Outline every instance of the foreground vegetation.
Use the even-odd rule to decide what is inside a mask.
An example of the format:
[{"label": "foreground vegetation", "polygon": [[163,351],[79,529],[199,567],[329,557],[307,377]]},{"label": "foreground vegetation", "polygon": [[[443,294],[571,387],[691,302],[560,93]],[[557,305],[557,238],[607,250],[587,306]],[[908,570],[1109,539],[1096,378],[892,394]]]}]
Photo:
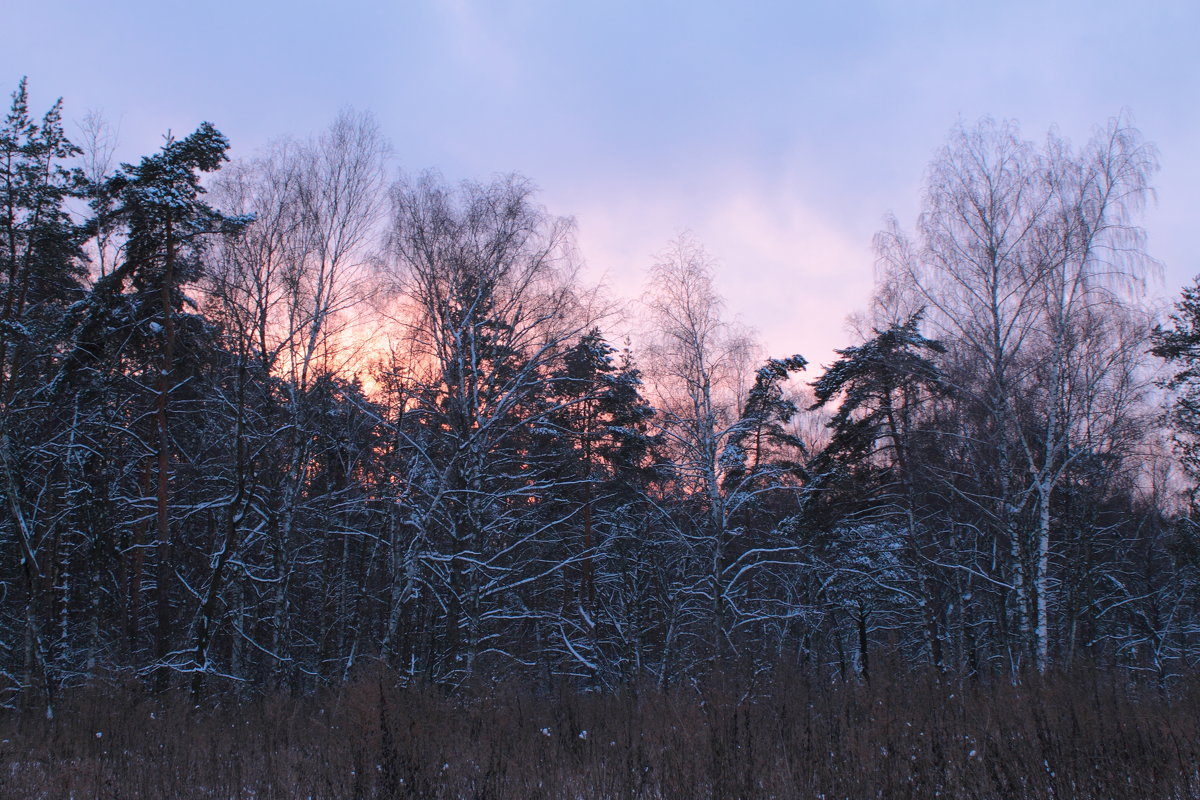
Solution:
[{"label": "foreground vegetation", "polygon": [[497,798],[1015,798],[1185,798],[1200,794],[1200,681],[1181,682],[1167,695],[1158,687],[1119,682],[1091,671],[1027,678],[1016,685],[1008,679],[952,681],[933,673],[916,676],[881,669],[871,683],[794,675],[745,681],[702,681],[663,689],[652,687],[600,694],[512,685],[477,687],[452,694],[427,686],[402,685],[389,673],[364,674],[340,689],[313,697],[269,696],[195,710],[184,693],[154,697],[132,687],[97,684],[69,693],[54,721],[33,712],[0,717],[0,767],[6,797],[45,798]]}]

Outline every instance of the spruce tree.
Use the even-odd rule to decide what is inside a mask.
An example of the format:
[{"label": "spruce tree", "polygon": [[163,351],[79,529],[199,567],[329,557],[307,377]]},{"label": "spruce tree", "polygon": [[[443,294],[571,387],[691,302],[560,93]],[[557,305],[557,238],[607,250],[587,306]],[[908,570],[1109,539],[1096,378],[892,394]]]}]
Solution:
[{"label": "spruce tree", "polygon": [[[0,675],[7,673],[16,685],[42,684],[50,714],[53,688],[61,676],[53,661],[66,662],[66,609],[71,600],[69,563],[77,551],[77,537],[65,535],[54,546],[48,536],[56,504],[45,499],[63,493],[70,454],[62,451],[64,421],[57,406],[47,401],[42,389],[61,348],[62,319],[69,306],[80,298],[84,273],[80,229],[71,222],[65,202],[79,189],[80,177],[67,163],[78,151],[63,134],[60,100],[38,122],[29,112],[27,81],[22,80],[13,95],[10,109],[0,125],[0,467],[3,471],[0,492],[4,495],[3,514],[14,533],[15,550],[0,562],[19,566],[19,578],[5,567],[0,573],[2,586],[20,586],[24,601],[22,619],[0,618],[0,642],[11,643],[12,651],[0,644]],[[51,605],[64,609],[57,630],[51,630]],[[22,660],[18,675],[8,672],[16,659]]]}]

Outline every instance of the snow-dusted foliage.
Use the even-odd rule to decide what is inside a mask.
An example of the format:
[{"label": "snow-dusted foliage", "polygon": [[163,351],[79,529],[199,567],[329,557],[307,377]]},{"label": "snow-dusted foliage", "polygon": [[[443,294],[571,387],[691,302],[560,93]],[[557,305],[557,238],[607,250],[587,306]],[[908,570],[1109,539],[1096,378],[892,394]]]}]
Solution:
[{"label": "snow-dusted foliage", "polygon": [[[873,680],[872,664],[901,660],[969,674],[1086,660],[1155,671],[1164,680],[1197,661],[1195,524],[1171,507],[1166,458],[1154,459],[1143,324],[1131,286],[1142,257],[1133,217],[1153,163],[1136,134],[1120,123],[1077,154],[1054,138],[1041,150],[994,123],[959,131],[934,166],[919,237],[880,236],[884,278],[862,337],[803,387],[804,357],[763,357],[749,332],[728,319],[714,284],[715,261],[692,236],[679,237],[652,264],[637,348],[610,344],[615,315],[579,278],[573,222],[542,209],[528,180],[514,176],[452,186],[433,173],[387,185],[387,147],[369,116],[346,113],[315,140],[281,142],[255,160],[224,165],[227,142],[211,124],[110,175],[76,170],[57,106],[35,121],[22,83],[0,133],[0,703],[39,702],[52,714],[58,689],[102,673],[192,691],[304,690],[343,682],[374,661],[409,680],[461,686],[512,676],[597,690],[651,681],[666,687],[724,670],[803,666]],[[1195,479],[1194,290],[1156,341],[1159,354],[1177,363],[1175,426]]]}]

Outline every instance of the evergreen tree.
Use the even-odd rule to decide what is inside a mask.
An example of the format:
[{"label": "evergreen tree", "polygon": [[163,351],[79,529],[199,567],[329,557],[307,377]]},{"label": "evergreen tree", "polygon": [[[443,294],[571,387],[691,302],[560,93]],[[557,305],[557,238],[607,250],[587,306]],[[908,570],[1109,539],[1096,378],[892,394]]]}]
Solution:
[{"label": "evergreen tree", "polygon": [[[74,343],[56,382],[58,391],[79,387],[83,370],[129,383],[125,389],[134,395],[152,394],[152,410],[129,421],[134,441],[144,442],[142,474],[155,479],[153,514],[155,563],[154,596],[155,617],[153,650],[159,688],[164,688],[169,677],[166,662],[172,643],[174,567],[171,552],[171,488],[177,442],[173,441],[169,414],[179,381],[180,353],[192,359],[207,350],[208,327],[198,315],[184,312],[188,302],[182,287],[198,279],[205,235],[234,233],[250,220],[225,216],[203,201],[202,174],[215,171],[226,159],[227,141],[210,123],[205,123],[183,140],[169,136],[162,150],[135,165],[125,164],[95,192],[115,200],[109,221],[121,228],[124,241],[121,261],[112,272],[97,279],[88,298],[73,314]],[[138,604],[139,566],[130,589],[135,610]],[[134,612],[130,624],[135,629],[140,622]]]},{"label": "evergreen tree", "polygon": [[836,612],[846,614],[854,621],[858,668],[868,675],[869,634],[874,620],[897,619],[910,612],[920,615],[931,662],[940,668],[943,660],[941,637],[936,616],[938,587],[928,568],[939,544],[926,540],[916,464],[919,434],[916,425],[921,404],[944,390],[944,382],[933,358],[945,352],[945,346],[920,334],[921,311],[881,332],[865,343],[836,351],[840,357],[813,385],[818,409],[840,396],[839,408],[828,424],[833,436],[813,461],[810,494],[814,499],[807,514],[811,526],[827,534],[814,551],[818,571],[827,574],[824,593]]},{"label": "evergreen tree", "polygon": [[[62,311],[81,296],[85,274],[81,250],[82,233],[71,221],[64,202],[81,188],[81,175],[65,163],[79,151],[62,133],[61,100],[55,103],[39,123],[29,116],[27,82],[22,80],[12,98],[12,105],[0,129],[0,335],[0,398],[11,404],[26,361],[44,359],[54,352],[46,346],[58,339]],[[41,363],[36,369],[44,377],[48,365]]]},{"label": "evergreen tree", "polygon": [[758,484],[777,479],[784,473],[799,474],[800,463],[783,455],[790,449],[795,454],[803,454],[804,442],[783,427],[792,420],[798,410],[794,402],[785,396],[783,385],[792,373],[804,370],[808,362],[798,354],[785,359],[771,359],[755,373],[755,380],[746,398],[739,423],[729,438],[721,457],[725,469],[723,483],[727,491],[748,480]]},{"label": "evergreen tree", "polygon": [[567,350],[549,376],[547,398],[552,408],[536,440],[533,458],[553,466],[554,482],[559,488],[547,501],[549,516],[569,520],[559,527],[557,559],[578,561],[578,566],[562,576],[562,590],[556,604],[567,673],[583,665],[590,682],[607,681],[620,658],[611,639],[624,611],[618,597],[622,586],[606,585],[606,578],[627,571],[628,565],[616,563],[623,557],[621,517],[644,485],[660,440],[648,430],[654,411],[640,394],[640,376],[627,353],[621,362],[598,328],[592,328]]},{"label": "evergreen tree", "polygon": [[[20,576],[0,569],[0,581],[24,602],[20,617],[0,616],[0,674],[19,687],[41,681],[50,710],[52,690],[61,678],[61,668],[71,662],[66,610],[73,597],[69,578],[72,564],[87,555],[76,530],[50,538],[61,510],[57,502],[73,483],[69,474],[76,461],[63,430],[63,411],[41,392],[60,352],[62,319],[70,305],[80,298],[84,274],[80,230],[71,222],[65,204],[81,185],[78,173],[66,165],[78,151],[63,134],[60,100],[38,122],[29,114],[27,82],[23,79],[12,96],[11,108],[0,126],[0,459],[5,525],[11,537],[3,549],[12,556],[0,560],[19,567]],[[60,625],[50,630],[52,605],[60,610]],[[18,658],[24,662],[14,670]]]},{"label": "evergreen tree", "polygon": [[[1152,336],[1153,342],[1152,353],[1165,361],[1173,372],[1162,384],[1174,393],[1174,399],[1168,415],[1174,432],[1177,449],[1185,469],[1196,485],[1200,486],[1200,278],[1191,286],[1185,287],[1167,326],[1157,325]],[[1193,503],[1195,503],[1195,488],[1193,488]]]},{"label": "evergreen tree", "polygon": [[817,469],[848,477],[855,472],[874,471],[879,486],[892,480],[907,484],[911,478],[907,438],[912,431],[913,420],[918,404],[928,393],[940,391],[944,385],[939,369],[931,358],[945,352],[945,346],[919,333],[922,312],[917,312],[902,323],[876,333],[875,337],[863,344],[836,351],[840,357],[813,385],[816,399],[812,409],[824,407],[836,397],[841,397],[837,412],[828,424],[833,436],[817,461]]}]

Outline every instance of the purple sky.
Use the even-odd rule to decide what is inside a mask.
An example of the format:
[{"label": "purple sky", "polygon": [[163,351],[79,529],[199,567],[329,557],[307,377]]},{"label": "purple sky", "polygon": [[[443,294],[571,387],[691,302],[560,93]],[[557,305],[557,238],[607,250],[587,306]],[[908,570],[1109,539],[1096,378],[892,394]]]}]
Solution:
[{"label": "purple sky", "polygon": [[872,236],[889,210],[910,227],[918,210],[923,170],[953,124],[986,115],[1018,119],[1027,138],[1040,139],[1051,125],[1081,144],[1094,126],[1126,108],[1161,155],[1157,203],[1146,215],[1151,253],[1166,265],[1155,295],[1170,297],[1200,269],[1200,249],[1191,239],[1200,218],[1200,2],[1168,2],[787,2],[748,3],[552,0],[321,2],[117,0],[99,1],[8,3],[0,62],[0,90],[9,91],[27,74],[37,112],[62,94],[69,120],[96,108],[121,126],[121,158],[132,159],[158,148],[163,131],[190,132],[202,119],[214,122],[246,157],[274,136],[315,134],[344,106],[373,110],[394,146],[397,166],[411,172],[434,166],[453,180],[518,170],[536,181],[550,210],[578,217],[580,242],[592,276],[605,276],[614,294],[637,296],[644,268],[675,233],[689,227],[722,263],[718,283],[733,313],[758,330],[773,354],[799,352],[820,363],[848,341],[843,318],[866,304],[873,276]]}]

